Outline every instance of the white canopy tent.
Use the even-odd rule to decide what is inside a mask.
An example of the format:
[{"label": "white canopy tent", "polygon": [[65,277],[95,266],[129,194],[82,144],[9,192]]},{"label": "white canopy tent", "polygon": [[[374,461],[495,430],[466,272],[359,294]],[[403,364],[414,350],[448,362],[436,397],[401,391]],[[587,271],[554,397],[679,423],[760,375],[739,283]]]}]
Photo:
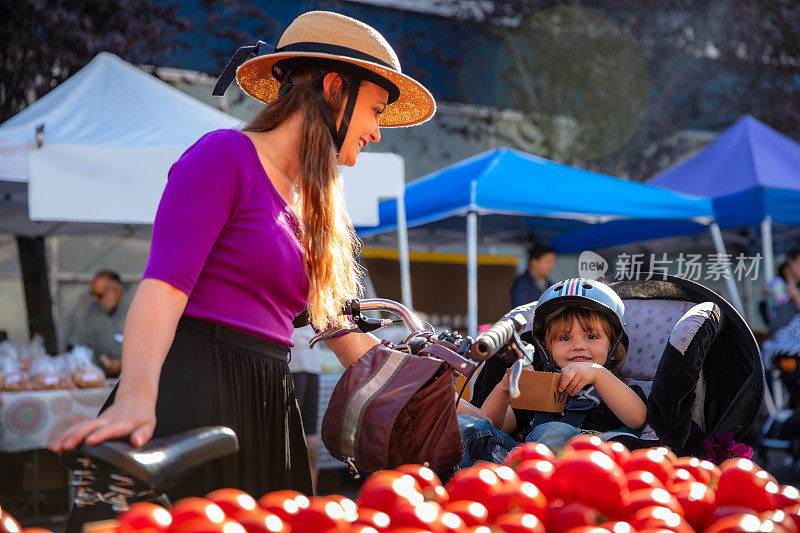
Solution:
[{"label": "white canopy tent", "polygon": [[[28,236],[47,236],[57,234],[120,234],[124,224],[130,234],[136,228],[148,233],[170,168],[183,151],[209,130],[241,126],[241,121],[197,100],[109,53],[101,53],[80,71],[39,100],[0,126],[0,231]],[[395,154],[365,154],[357,166],[343,169],[347,205],[354,222],[361,226],[378,225],[378,200],[397,197],[401,205],[405,180],[403,160]],[[410,306],[410,283],[407,239],[400,235],[404,301]]]}]

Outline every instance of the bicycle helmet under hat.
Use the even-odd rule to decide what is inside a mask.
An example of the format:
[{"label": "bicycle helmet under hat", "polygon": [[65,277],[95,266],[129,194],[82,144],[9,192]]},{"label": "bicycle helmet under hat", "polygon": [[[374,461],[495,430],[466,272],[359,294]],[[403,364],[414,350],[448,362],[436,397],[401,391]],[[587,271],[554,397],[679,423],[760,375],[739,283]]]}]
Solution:
[{"label": "bicycle helmet under hat", "polygon": [[[323,11],[311,11],[298,16],[286,29],[274,48],[261,41],[254,46],[240,48],[232,58],[219,78],[213,94],[221,96],[235,77],[243,92],[266,104],[275,99],[292,85],[286,74],[293,68],[316,66],[379,85],[389,93],[388,105],[377,121],[381,127],[405,127],[423,123],[434,115],[436,107],[433,97],[423,85],[401,71],[399,59],[390,45],[377,30],[357,20],[340,14]],[[329,108],[324,110],[321,83],[316,87],[320,109],[333,137],[337,153],[341,148],[358,91],[358,82],[351,88],[344,116],[338,131]]]},{"label": "bicycle helmet under hat", "polygon": [[[578,307],[595,311],[599,313],[609,321],[616,338],[612,339],[611,346],[606,363],[608,367],[620,341],[627,349],[628,339],[624,329],[624,317],[625,309],[623,301],[611,288],[599,281],[581,278],[570,278],[555,284],[546,290],[539,299],[535,308],[532,327],[532,332],[535,338],[542,342],[542,348],[544,349],[544,333],[547,323],[558,314],[570,307]],[[551,358],[550,354],[545,350],[547,357]]]}]

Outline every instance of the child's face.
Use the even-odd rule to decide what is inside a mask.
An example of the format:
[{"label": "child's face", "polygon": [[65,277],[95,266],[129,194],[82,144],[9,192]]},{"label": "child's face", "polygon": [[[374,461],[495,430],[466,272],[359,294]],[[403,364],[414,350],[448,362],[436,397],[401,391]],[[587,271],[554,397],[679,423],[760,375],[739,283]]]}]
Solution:
[{"label": "child's face", "polygon": [[599,328],[592,332],[585,330],[577,319],[573,318],[569,330],[560,332],[553,337],[549,350],[554,361],[561,369],[571,362],[584,362],[604,365],[610,349],[611,342],[607,335]]}]

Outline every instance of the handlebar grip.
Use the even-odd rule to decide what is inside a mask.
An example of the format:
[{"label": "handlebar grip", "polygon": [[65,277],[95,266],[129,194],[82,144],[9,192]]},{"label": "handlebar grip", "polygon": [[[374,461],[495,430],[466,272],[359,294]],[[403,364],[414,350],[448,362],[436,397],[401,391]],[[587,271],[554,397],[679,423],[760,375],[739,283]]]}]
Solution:
[{"label": "handlebar grip", "polygon": [[502,347],[506,345],[513,334],[515,328],[513,320],[508,317],[504,317],[494,324],[486,331],[478,336],[470,351],[470,357],[476,361],[483,361],[489,358],[498,352]]},{"label": "handlebar grip", "polygon": [[536,305],[536,301],[518,307],[509,312],[493,325],[486,331],[478,336],[471,348],[469,354],[470,358],[477,362],[484,361],[494,355],[509,342],[515,330],[521,331],[529,322]]}]

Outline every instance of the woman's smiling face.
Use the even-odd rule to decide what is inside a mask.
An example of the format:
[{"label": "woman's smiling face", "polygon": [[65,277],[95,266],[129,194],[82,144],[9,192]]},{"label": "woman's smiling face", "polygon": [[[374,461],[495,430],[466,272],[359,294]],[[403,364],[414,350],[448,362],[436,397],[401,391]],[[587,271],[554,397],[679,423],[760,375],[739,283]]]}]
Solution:
[{"label": "woman's smiling face", "polygon": [[[379,116],[386,108],[389,95],[386,90],[368,81],[362,81],[359,90],[355,106],[344,142],[340,151],[339,164],[349,166],[355,165],[362,148],[370,142],[379,142],[381,137],[378,122]],[[343,108],[347,106],[345,101]],[[342,121],[340,116],[338,122]]]}]

